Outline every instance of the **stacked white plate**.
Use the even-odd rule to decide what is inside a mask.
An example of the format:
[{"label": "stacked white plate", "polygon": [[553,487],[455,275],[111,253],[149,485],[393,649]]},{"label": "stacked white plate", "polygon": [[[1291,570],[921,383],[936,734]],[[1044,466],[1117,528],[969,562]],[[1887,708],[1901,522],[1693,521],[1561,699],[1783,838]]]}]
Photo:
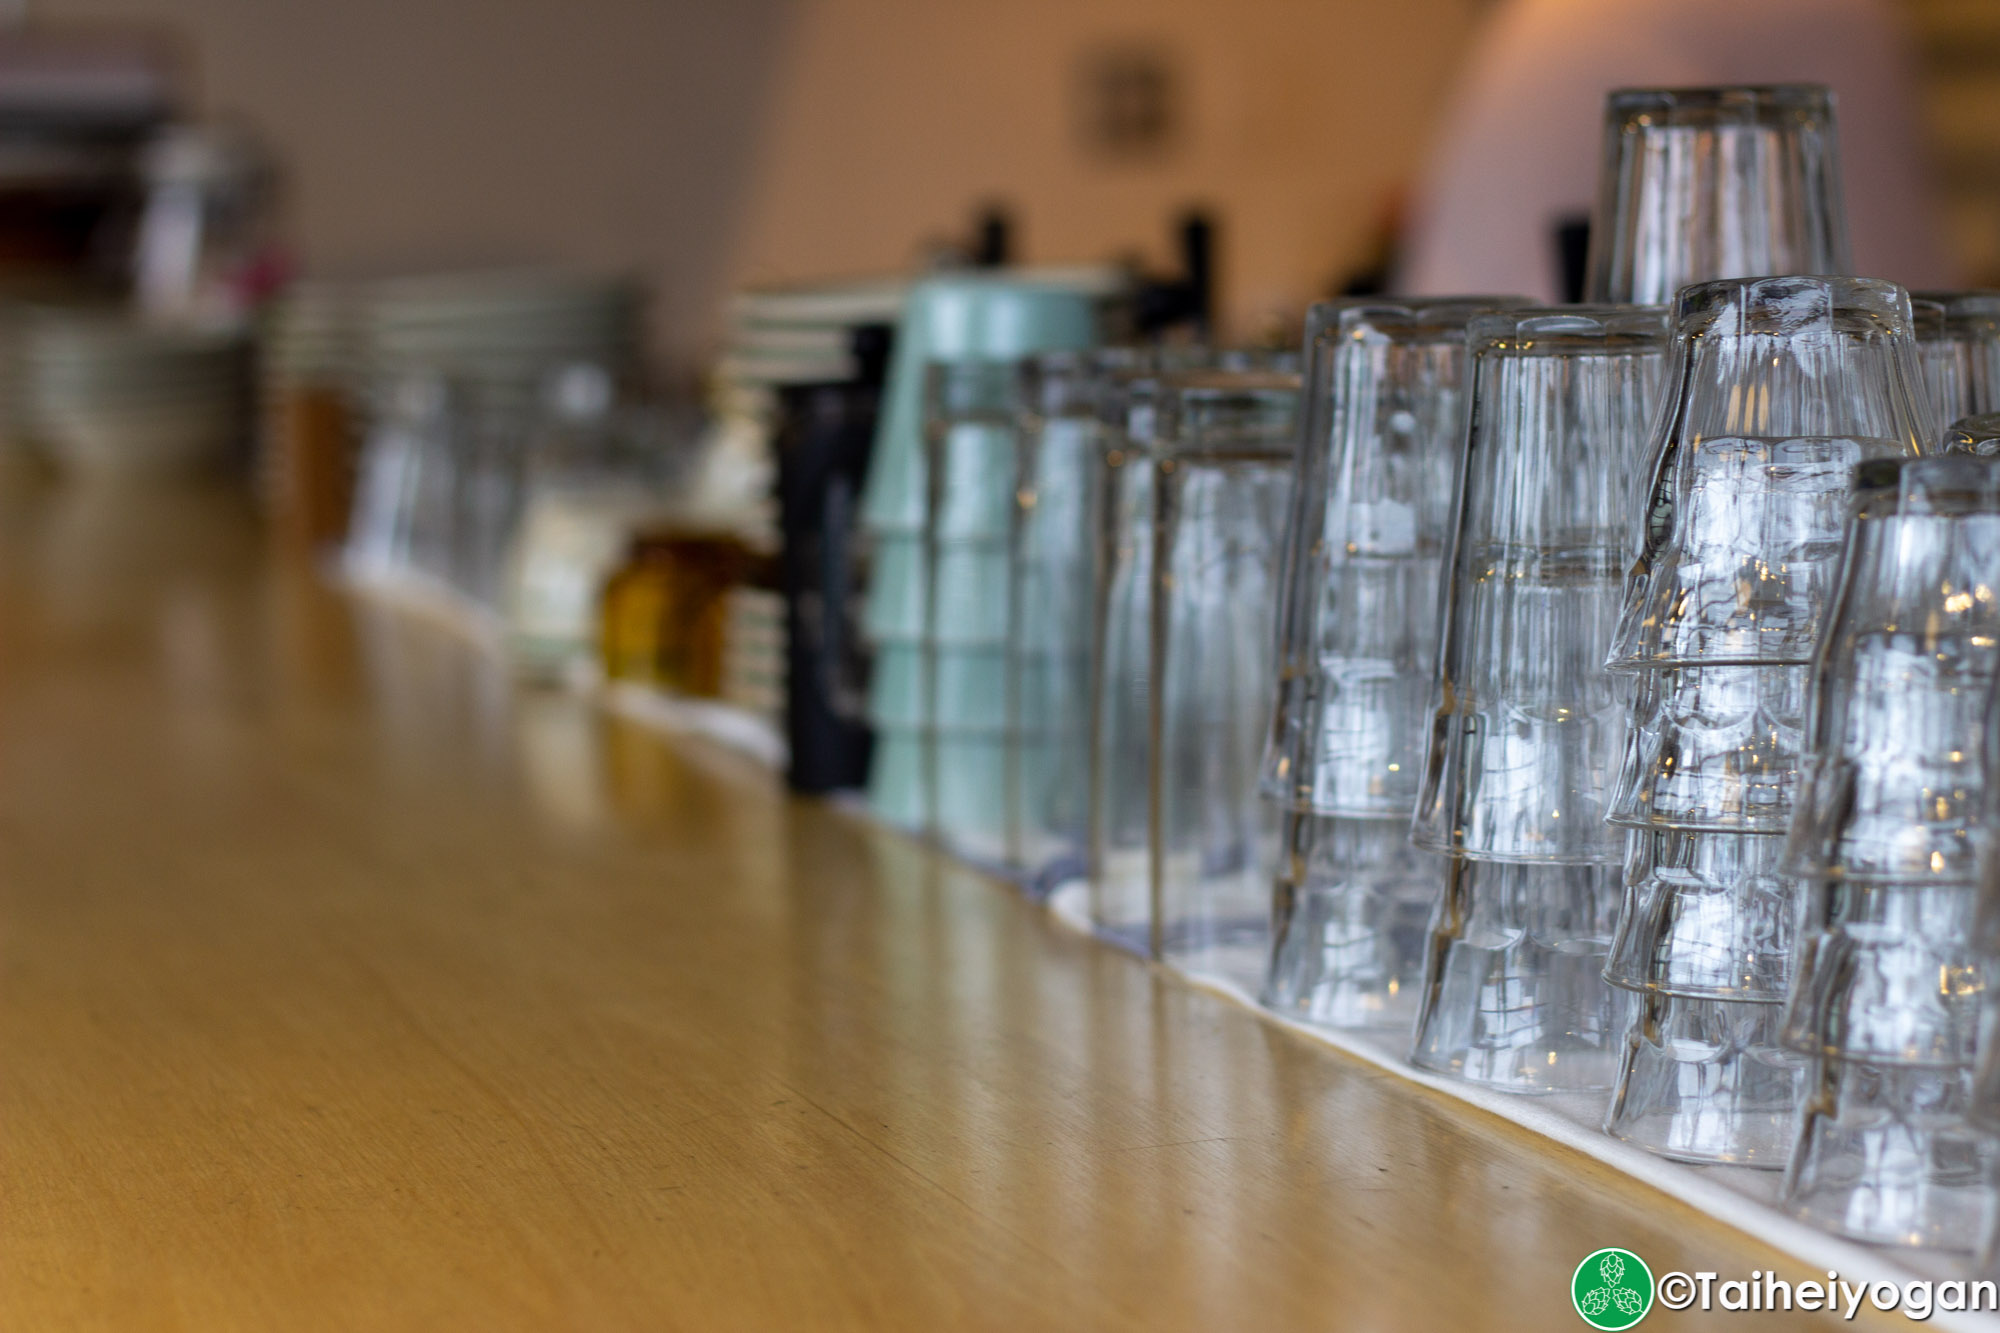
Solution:
[{"label": "stacked white plate", "polygon": [[30,432],[60,466],[73,471],[103,475],[146,475],[186,473],[215,465],[243,435],[247,402],[247,340],[243,335],[144,324],[128,317],[101,313],[40,312],[24,321],[19,367],[24,413]]},{"label": "stacked white plate", "polygon": [[637,363],[641,293],[633,281],[538,270],[522,270],[396,278],[374,282],[359,294],[360,341],[369,379],[378,385],[411,373],[433,372],[449,377],[493,410],[532,413],[539,384],[551,369],[581,361],[598,363],[621,376]]}]

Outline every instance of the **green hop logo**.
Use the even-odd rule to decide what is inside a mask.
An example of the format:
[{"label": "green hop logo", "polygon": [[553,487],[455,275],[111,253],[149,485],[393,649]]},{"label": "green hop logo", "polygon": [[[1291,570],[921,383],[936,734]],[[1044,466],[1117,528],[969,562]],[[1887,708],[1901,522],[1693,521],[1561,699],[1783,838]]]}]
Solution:
[{"label": "green hop logo", "polygon": [[1575,1271],[1572,1281],[1572,1299],[1576,1310],[1587,1325],[1600,1330],[1624,1330],[1640,1322],[1650,1310],[1655,1296],[1653,1277],[1641,1258],[1626,1249],[1606,1248],[1588,1255]]}]

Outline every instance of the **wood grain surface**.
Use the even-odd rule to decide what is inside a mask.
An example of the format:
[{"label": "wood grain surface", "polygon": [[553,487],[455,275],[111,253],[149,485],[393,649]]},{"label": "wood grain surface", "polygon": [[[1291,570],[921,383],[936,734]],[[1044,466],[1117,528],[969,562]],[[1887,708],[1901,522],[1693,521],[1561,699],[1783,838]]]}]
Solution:
[{"label": "wood grain surface", "polygon": [[[722,751],[645,734],[568,697],[516,690],[494,661],[417,616],[356,601],[269,557],[243,502],[224,493],[13,492],[0,501],[0,1330],[659,1330],[889,1329],[1544,1330],[1578,1327],[1566,1290],[1576,1262],[1604,1243],[1634,1248],[1655,1268],[1812,1273],[1595,1162],[1320,1048],[1054,924],[1010,891],[823,804],[788,799],[771,775]],[[1739,1316],[1746,1328],[1804,1327],[1806,1318]],[[1648,1329],[1694,1323],[1656,1310]]]}]

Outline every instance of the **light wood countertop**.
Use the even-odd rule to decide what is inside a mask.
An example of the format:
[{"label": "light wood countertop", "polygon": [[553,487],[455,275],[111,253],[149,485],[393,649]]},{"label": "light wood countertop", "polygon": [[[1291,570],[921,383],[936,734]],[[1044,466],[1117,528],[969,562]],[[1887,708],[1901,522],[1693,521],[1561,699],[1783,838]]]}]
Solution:
[{"label": "light wood countertop", "polygon": [[[497,664],[422,619],[348,598],[268,559],[243,502],[226,495],[59,490],[0,499],[0,1330],[908,1329],[1535,1330],[1581,1328],[1567,1302],[1571,1269],[1600,1244],[1634,1248],[1655,1268],[1811,1276],[1789,1260],[1578,1154],[1330,1052],[1057,925],[1009,890],[822,804],[789,799],[768,772],[700,743],[669,743],[564,696],[514,690]],[[1656,1310],[1645,1327],[1691,1327],[1699,1320]]]}]

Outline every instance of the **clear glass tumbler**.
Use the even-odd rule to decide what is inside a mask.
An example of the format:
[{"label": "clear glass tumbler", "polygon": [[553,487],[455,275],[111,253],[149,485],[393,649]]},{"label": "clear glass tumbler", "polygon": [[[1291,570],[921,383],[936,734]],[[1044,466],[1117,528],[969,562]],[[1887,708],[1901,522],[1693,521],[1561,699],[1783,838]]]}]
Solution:
[{"label": "clear glass tumbler", "polygon": [[1451,495],[1465,428],[1466,328],[1475,315],[1520,301],[1500,297],[1449,297],[1409,301],[1353,300],[1315,305],[1306,327],[1307,405],[1286,558],[1277,704],[1264,762],[1263,789],[1290,809],[1366,819],[1407,819],[1416,794],[1427,731],[1427,695],[1436,652],[1436,595],[1452,520]]},{"label": "clear glass tumbler", "polygon": [[1981,734],[1985,706],[2000,666],[2000,461],[1969,455],[1865,464],[1857,476],[1843,571],[1816,666],[1807,740],[1810,752],[1791,835],[1788,870],[1832,879],[1972,886],[1978,881],[1976,845],[1987,811],[1988,789],[1982,748],[1968,740]]},{"label": "clear glass tumbler", "polygon": [[1633,1007],[1632,997],[1603,983],[1604,955],[1618,905],[1616,871],[1604,866],[1509,863],[1448,856],[1444,889],[1431,918],[1423,994],[1410,1059],[1417,1067],[1504,1091],[1528,1094],[1610,1089],[1618,1071],[1619,1045]]},{"label": "clear glass tumbler", "polygon": [[914,723],[922,735],[928,833],[967,859],[1004,867],[1008,848],[1004,775],[1007,749],[1007,676],[1010,621],[1009,543],[1013,521],[1021,414],[1019,367],[1013,360],[976,359],[932,363],[927,378],[924,421],[926,502],[922,565],[928,576],[917,669],[910,690],[895,681],[901,655],[891,646],[877,658],[884,689],[878,692],[877,722],[890,723],[883,710],[914,694],[918,704]]},{"label": "clear glass tumbler", "polygon": [[1789,1161],[1797,1131],[1797,1107],[1807,1071],[1806,1062],[1779,1043],[1780,1006],[1700,998],[1653,990],[1638,996],[1639,1013],[1626,1032],[1620,1076],[1604,1121],[1607,1134],[1666,1158],[1694,1163],[1779,1170]]},{"label": "clear glass tumbler", "polygon": [[1095,505],[1104,434],[1097,410],[1110,376],[1141,368],[1146,354],[1130,347],[1084,353],[1052,353],[1024,362],[1017,468],[1011,525],[1007,695],[1006,858],[1036,893],[1083,872],[1089,797],[1091,659],[1097,573]]},{"label": "clear glass tumbler", "polygon": [[1928,394],[1939,420],[1945,423],[2000,410],[2000,291],[1938,292],[1911,292],[1913,306],[1935,310],[1935,319],[1919,318],[1918,329]]},{"label": "clear glass tumbler", "polygon": [[1862,461],[1924,454],[1934,448],[1907,294],[1894,284],[1863,279],[1800,277],[1711,282],[1687,288],[1676,297],[1671,384],[1677,386],[1652,447],[1641,537],[1610,662],[1615,669],[1808,662],[1837,567],[1851,473]]},{"label": "clear glass tumbler", "polygon": [[1621,859],[1620,839],[1603,822],[1624,739],[1627,688],[1601,664],[1620,609],[1630,497],[1644,461],[1665,346],[1664,309],[1577,307],[1482,316],[1471,323],[1472,413],[1457,486],[1457,520],[1444,582],[1443,636],[1434,688],[1429,750],[1413,824],[1414,840],[1426,849],[1494,860],[1614,865]]},{"label": "clear glass tumbler", "polygon": [[1618,90],[1607,95],[1599,193],[1591,225],[1585,299],[1592,302],[1665,303],[1688,284],[1765,274],[1838,274],[1850,272],[1833,94],[1821,85]]},{"label": "clear glass tumbler", "polygon": [[[1140,953],[1152,952],[1151,893],[1147,872],[1151,751],[1149,694],[1154,503],[1154,457],[1162,382],[1170,371],[1155,352],[1138,367],[1109,374],[1098,392],[1100,432],[1091,533],[1095,546],[1092,652],[1089,706],[1090,755],[1088,769],[1086,866],[1092,925],[1099,935]],[[1176,359],[1191,360],[1208,353],[1182,352]]]},{"label": "clear glass tumbler", "polygon": [[1149,878],[1153,953],[1193,970],[1215,972],[1255,989],[1268,966],[1275,811],[1261,798],[1257,775],[1276,673],[1273,662],[1280,567],[1298,435],[1299,381],[1296,373],[1204,372],[1174,378],[1162,395],[1156,471],[1149,685]]},{"label": "clear glass tumbler", "polygon": [[1522,309],[1475,318],[1469,329],[1471,405],[1457,481],[1456,523],[1446,567],[1444,624],[1424,781],[1412,824],[1417,845],[1450,856],[1450,874],[1434,918],[1413,1059],[1421,1066],[1518,1092],[1608,1088],[1628,998],[1606,986],[1600,975],[1620,894],[1618,837],[1602,818],[1623,735],[1623,690],[1600,661],[1620,604],[1620,553],[1629,523],[1624,509],[1643,460],[1665,344],[1663,308]]},{"label": "clear glass tumbler", "polygon": [[1263,762],[1262,790],[1283,812],[1272,908],[1275,943],[1262,993],[1265,1004],[1291,1017],[1333,1027],[1394,1027],[1408,1024],[1421,989],[1426,917],[1444,872],[1442,861],[1408,846],[1408,818],[1421,768],[1426,698],[1436,641],[1435,597],[1451,521],[1451,489],[1464,433],[1466,324],[1483,311],[1527,304],[1519,298],[1470,296],[1421,299],[1355,298],[1314,305],[1305,327],[1306,399],[1289,524],[1279,629],[1278,692]]}]

